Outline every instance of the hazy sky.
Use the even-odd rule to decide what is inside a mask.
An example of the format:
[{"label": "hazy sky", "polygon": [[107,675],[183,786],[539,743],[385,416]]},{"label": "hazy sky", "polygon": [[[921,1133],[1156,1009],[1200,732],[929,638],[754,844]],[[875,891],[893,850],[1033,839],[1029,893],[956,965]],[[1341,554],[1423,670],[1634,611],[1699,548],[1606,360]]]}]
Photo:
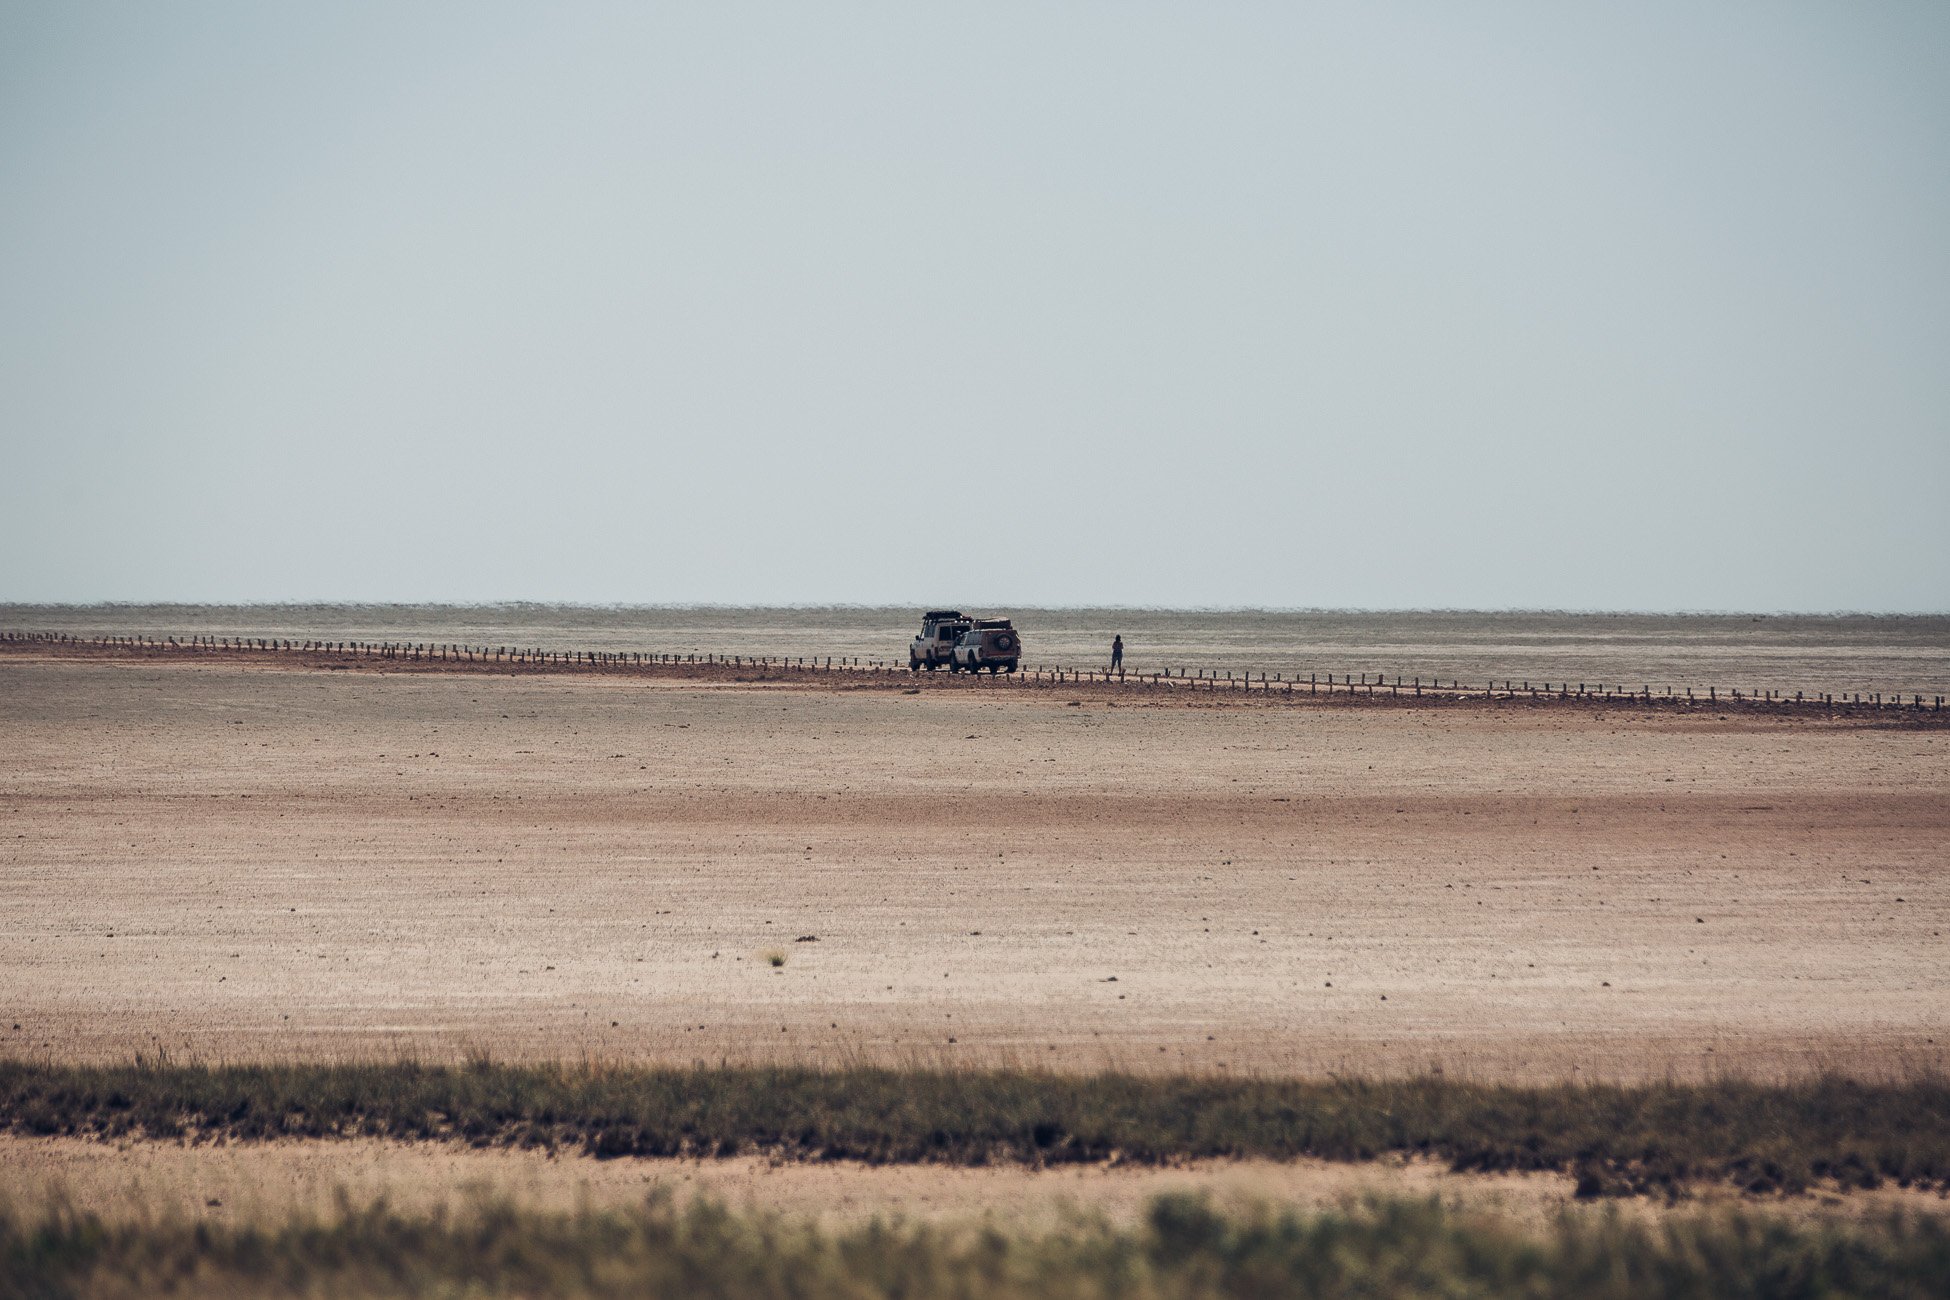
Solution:
[{"label": "hazy sky", "polygon": [[1950,4],[1333,4],[123,4],[0,2],[0,600],[538,600],[1950,610]]}]

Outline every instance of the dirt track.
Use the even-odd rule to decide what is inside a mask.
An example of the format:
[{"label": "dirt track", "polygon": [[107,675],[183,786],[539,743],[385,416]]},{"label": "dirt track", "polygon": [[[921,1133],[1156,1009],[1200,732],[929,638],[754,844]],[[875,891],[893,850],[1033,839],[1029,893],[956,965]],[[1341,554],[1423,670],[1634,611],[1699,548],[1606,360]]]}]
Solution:
[{"label": "dirt track", "polygon": [[1492,1077],[1640,1077],[1730,1069],[1773,1075],[1824,1066],[1874,1074],[1945,1064],[1950,1036],[1949,733],[1812,720],[1492,706],[1360,710],[1112,700],[1053,692],[873,692],[552,676],[339,672],[270,665],[81,662],[8,656],[0,671],[0,1051],[95,1059],[157,1049],[223,1058],[485,1051],[511,1057],[893,1059],[1272,1071],[1443,1067]]}]

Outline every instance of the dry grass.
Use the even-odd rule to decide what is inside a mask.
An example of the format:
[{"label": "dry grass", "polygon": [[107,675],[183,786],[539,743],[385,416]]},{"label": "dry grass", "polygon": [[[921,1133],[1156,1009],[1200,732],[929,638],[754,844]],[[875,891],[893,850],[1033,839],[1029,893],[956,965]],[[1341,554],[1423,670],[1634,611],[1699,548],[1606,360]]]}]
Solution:
[{"label": "dry grass", "polygon": [[0,1129],[25,1134],[252,1140],[349,1136],[579,1149],[597,1157],[762,1154],[786,1158],[965,1164],[1118,1161],[1153,1163],[1218,1156],[1362,1161],[1393,1153],[1440,1157],[1457,1169],[1574,1171],[1581,1195],[1681,1194],[1691,1182],[1732,1182],[1755,1192],[1841,1186],[1950,1186],[1950,1084],[1933,1077],[1877,1085],[1838,1077],[1772,1086],[1735,1080],[1700,1084],[1501,1086],[1432,1078],[1299,1080],[981,1071],[742,1067],[646,1068],[392,1063],[224,1066],[156,1064],[93,1067],[0,1060]]},{"label": "dry grass", "polygon": [[656,1196],[636,1210],[545,1214],[485,1200],[457,1213],[401,1214],[381,1203],[264,1226],[220,1226],[168,1220],[114,1226],[62,1209],[27,1218],[0,1208],[0,1297],[71,1295],[590,1296],[624,1294],[834,1298],[921,1296],[1168,1298],[1522,1295],[1579,1295],[1592,1300],[1643,1296],[1937,1296],[1950,1272],[1950,1225],[1936,1218],[1895,1216],[1866,1223],[1805,1225],[1755,1215],[1676,1215],[1654,1225],[1614,1215],[1564,1215],[1531,1230],[1423,1201],[1383,1201],[1312,1215],[1266,1209],[1222,1212],[1198,1197],[1161,1197],[1138,1226],[1122,1229],[1091,1217],[1043,1230],[876,1222],[833,1232],[803,1221]]}]

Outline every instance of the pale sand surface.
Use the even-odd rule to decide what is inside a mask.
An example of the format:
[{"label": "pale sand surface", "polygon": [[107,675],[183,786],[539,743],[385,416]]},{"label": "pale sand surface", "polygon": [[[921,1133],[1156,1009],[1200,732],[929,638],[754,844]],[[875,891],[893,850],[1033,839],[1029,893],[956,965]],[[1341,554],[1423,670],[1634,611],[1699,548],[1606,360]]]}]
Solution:
[{"label": "pale sand surface", "polygon": [[1201,1161],[1168,1168],[1090,1165],[1037,1170],[1011,1165],[979,1167],[780,1162],[754,1157],[702,1160],[634,1159],[598,1160],[576,1155],[359,1139],[206,1146],[141,1141],[110,1144],[82,1139],[0,1137],[0,1167],[7,1170],[13,1202],[27,1207],[65,1201],[111,1219],[169,1215],[276,1220],[294,1210],[331,1214],[341,1197],[358,1206],[382,1197],[397,1210],[423,1211],[485,1193],[550,1211],[638,1205],[658,1190],[793,1215],[850,1219],[879,1214],[909,1218],[975,1214],[1034,1219],[1057,1217],[1068,1206],[1087,1206],[1114,1218],[1130,1218],[1158,1193],[1203,1190],[1223,1199],[1323,1206],[1370,1194],[1438,1195],[1527,1214],[1571,1201],[1574,1181],[1567,1176],[1455,1174],[1430,1161],[1354,1165],[1323,1162]]},{"label": "pale sand surface", "polygon": [[192,663],[124,664],[0,658],[0,1053],[101,1060],[156,1050],[226,1060],[487,1052],[506,1058],[899,1060],[1273,1072],[1444,1068],[1494,1078],[1651,1077],[1734,1069],[1771,1077],[1830,1067],[1873,1076],[1943,1066],[1950,1036],[1949,732],[1799,720],[1494,706],[1344,709],[924,689],[919,694],[620,679],[352,672]]},{"label": "pale sand surface", "polygon": [[[837,1223],[871,1218],[962,1219],[1053,1225],[1080,1211],[1127,1223],[1160,1193],[1207,1193],[1222,1205],[1328,1209],[1376,1196],[1436,1197],[1446,1203],[1533,1223],[1564,1211],[1656,1215],[1665,1209],[1657,1200],[1578,1202],[1569,1175],[1456,1173],[1429,1160],[1388,1159],[1371,1163],[1199,1161],[1163,1168],[1091,1165],[1036,1170],[1024,1167],[868,1166],[850,1162],[784,1163],[749,1157],[715,1160],[597,1160],[581,1156],[365,1140],[200,1146],[166,1142],[108,1143],[69,1138],[0,1137],[0,1168],[8,1172],[3,1199],[28,1212],[63,1203],[113,1221],[148,1221],[172,1217],[279,1223],[294,1211],[331,1217],[342,1203],[362,1207],[380,1199],[402,1213],[459,1208],[482,1196],[551,1211],[635,1206],[662,1190],[683,1202],[700,1195],[724,1204]],[[1685,1210],[1732,1204],[1800,1217],[1872,1216],[1898,1208],[1937,1215],[1950,1213],[1944,1193],[1888,1187],[1871,1192],[1752,1197],[1724,1187],[1706,1187],[1680,1202]]]}]

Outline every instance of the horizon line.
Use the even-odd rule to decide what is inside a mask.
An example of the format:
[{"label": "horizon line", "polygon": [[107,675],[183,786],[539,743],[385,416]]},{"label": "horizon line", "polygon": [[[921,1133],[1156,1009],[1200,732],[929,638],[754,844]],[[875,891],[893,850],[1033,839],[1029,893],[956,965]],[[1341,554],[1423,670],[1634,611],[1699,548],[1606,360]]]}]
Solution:
[{"label": "horizon line", "polygon": [[[1501,606],[1343,606],[1064,604],[1000,601],[965,602],[974,607],[1054,612],[1166,614],[1373,615],[1461,615],[1721,618],[1950,618],[1950,608],[1927,610],[1697,608]],[[231,601],[167,600],[23,601],[0,600],[0,610],[78,611],[156,608],[227,610],[276,609],[423,609],[474,610],[549,609],[622,612],[639,611],[786,612],[927,610],[954,607],[952,603],[826,601],[806,603],[688,601],[645,602],[508,599],[487,601],[329,600],[283,599]]]}]

